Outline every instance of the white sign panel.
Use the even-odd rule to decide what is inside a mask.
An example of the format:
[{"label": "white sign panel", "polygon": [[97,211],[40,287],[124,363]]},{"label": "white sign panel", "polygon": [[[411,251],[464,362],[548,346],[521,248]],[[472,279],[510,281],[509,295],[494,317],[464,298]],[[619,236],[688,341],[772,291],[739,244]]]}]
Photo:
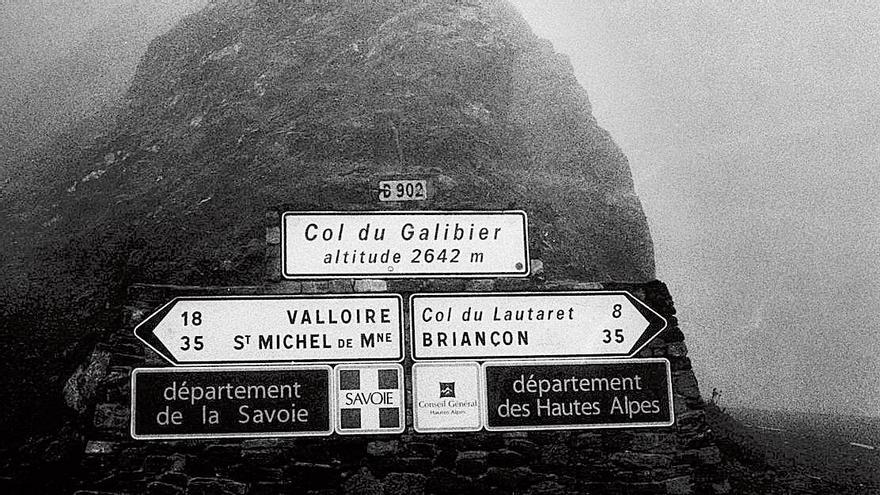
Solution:
[{"label": "white sign panel", "polygon": [[567,357],[621,357],[634,355],[666,327],[665,319],[626,291],[608,292],[413,294],[410,300],[413,359],[490,359],[524,357],[562,358]]},{"label": "white sign panel", "polygon": [[412,369],[413,389],[413,425],[416,432],[423,433],[479,431],[482,427],[481,401],[483,393],[480,384],[481,371],[478,362],[432,362],[414,364]]},{"label": "white sign panel", "polygon": [[287,212],[282,217],[282,268],[285,277],[294,279],[379,277],[383,278],[528,276],[529,270],[527,215],[521,211],[480,212],[476,211],[442,212],[410,211],[405,213],[390,212]]},{"label": "white sign panel", "polygon": [[402,360],[402,300],[400,296],[375,294],[355,296],[252,296],[184,297],[175,299],[161,308],[136,327],[135,335],[174,365],[190,365],[250,363],[373,360]]},{"label": "white sign panel", "polygon": [[336,386],[337,412],[336,431],[341,435],[368,434],[389,434],[402,433],[405,428],[403,368],[398,364],[353,364],[337,366],[335,370],[336,376]]}]

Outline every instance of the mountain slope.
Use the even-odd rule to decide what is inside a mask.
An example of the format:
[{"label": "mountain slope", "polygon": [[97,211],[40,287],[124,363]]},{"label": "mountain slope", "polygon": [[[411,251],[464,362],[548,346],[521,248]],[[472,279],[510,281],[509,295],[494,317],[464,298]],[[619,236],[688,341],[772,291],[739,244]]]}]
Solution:
[{"label": "mountain slope", "polygon": [[151,43],[109,131],[86,141],[63,140],[48,149],[42,167],[53,172],[43,184],[6,202],[2,220],[9,235],[0,242],[5,276],[2,331],[14,345],[7,349],[10,361],[32,342],[52,342],[41,352],[50,356],[96,327],[95,315],[118,304],[122,287],[131,282],[235,285],[261,283],[263,272],[265,208],[281,204],[300,210],[378,209],[372,193],[378,179],[392,174],[436,177],[443,186],[425,209],[523,209],[529,213],[531,254],[544,262],[548,277],[594,280],[650,280],[654,277],[653,248],[625,157],[592,116],[588,99],[566,59],[533,34],[518,13],[505,1],[407,0],[288,2],[215,2]]},{"label": "mountain slope", "polygon": [[[173,20],[193,10],[206,0],[123,0],[111,5],[99,5],[107,2],[78,2],[64,6],[34,5],[22,10],[35,16],[13,35],[3,37],[11,46],[0,62],[8,64],[0,78],[0,151],[0,182],[24,179],[20,162],[22,155],[31,152],[36,145],[44,143],[70,125],[117,101],[126,91],[140,57],[151,40],[171,27]],[[28,52],[23,45],[28,42],[43,45],[50,36],[58,39],[58,47],[41,47]],[[59,19],[70,32],[54,33],[51,28]]]}]

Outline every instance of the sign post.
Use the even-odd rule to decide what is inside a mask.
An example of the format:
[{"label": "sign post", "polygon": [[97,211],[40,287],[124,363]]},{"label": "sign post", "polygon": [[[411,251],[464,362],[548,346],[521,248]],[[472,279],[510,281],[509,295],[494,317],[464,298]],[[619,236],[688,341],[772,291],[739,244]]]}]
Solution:
[{"label": "sign post", "polygon": [[489,431],[660,427],[672,426],[674,422],[670,365],[667,359],[631,359],[625,360],[524,362],[520,361],[483,363],[483,372],[485,428]]},{"label": "sign post", "polygon": [[[395,294],[177,297],[137,325],[134,335],[174,365],[190,368],[137,369],[132,372],[131,435],[138,439],[230,438],[403,433],[406,426],[403,320],[403,297]],[[415,294],[410,296],[411,394],[413,429],[419,433],[642,427],[664,427],[674,424],[670,364],[666,359],[630,359],[663,331],[667,321],[627,291]],[[528,276],[529,270],[527,217],[523,211],[384,212],[289,212],[282,215],[282,269],[286,278],[402,278]],[[327,363],[313,366],[257,367],[244,365],[279,363]]]},{"label": "sign post", "polygon": [[398,295],[364,295],[354,296],[250,296],[184,297],[176,298],[155,312],[135,328],[135,335],[171,363],[177,365],[235,364],[275,362],[315,362],[369,360],[387,360],[398,361],[402,359],[402,298]]},{"label": "sign post", "polygon": [[293,367],[212,368],[208,369],[184,368],[140,368],[132,371],[131,436],[136,439],[248,438],[310,436],[326,436],[333,431],[332,417],[331,372],[329,366],[301,366]]},{"label": "sign post", "polygon": [[665,319],[626,291],[598,292],[413,294],[410,299],[411,336],[412,354],[414,360],[597,357],[630,357],[636,354],[666,327]]}]

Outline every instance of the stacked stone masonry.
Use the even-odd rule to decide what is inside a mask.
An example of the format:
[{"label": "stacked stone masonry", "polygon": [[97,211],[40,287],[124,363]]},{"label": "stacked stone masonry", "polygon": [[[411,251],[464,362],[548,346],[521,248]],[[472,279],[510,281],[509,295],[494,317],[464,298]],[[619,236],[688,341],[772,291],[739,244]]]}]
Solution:
[{"label": "stacked stone masonry", "polygon": [[[267,214],[267,283],[262,286],[228,287],[189,287],[139,284],[129,287],[122,328],[110,334],[81,369],[90,370],[89,380],[100,384],[96,387],[69,386],[68,402],[74,409],[92,415],[76,494],[217,494],[256,495],[281,493],[391,495],[511,493],[551,495],[572,493],[595,494],[697,494],[726,493],[728,485],[718,472],[720,453],[705,422],[704,406],[669,291],[663,282],[629,283],[546,279],[541,260],[533,260],[530,278],[347,280],[295,281],[281,279],[279,213]],[[666,318],[669,326],[636,357],[663,357],[671,361],[675,426],[668,428],[420,434],[413,432],[411,411],[407,410],[407,428],[403,434],[284,439],[136,441],[129,436],[130,373],[136,367],[169,365],[134,337],[133,328],[161,305],[178,296],[353,293],[387,292],[407,297],[414,292],[589,291],[593,290],[626,290]],[[410,375],[406,373],[407,404],[411,393]],[[404,323],[409,326],[408,307],[404,305]],[[407,370],[413,365],[409,354],[403,363]]]},{"label": "stacked stone masonry", "polygon": [[[509,493],[550,494],[574,493],[665,494],[712,493],[723,484],[715,471],[721,457],[705,425],[703,404],[669,292],[663,283],[587,283],[573,280],[549,282],[534,276],[528,279],[466,280],[372,280],[269,283],[261,287],[191,287],[136,285],[129,288],[124,327],[110,335],[92,355],[107,361],[92,400],[91,425],[78,481],[79,495],[109,493],[192,494],[348,493],[352,494]],[[282,439],[137,441],[129,437],[130,373],[135,367],[168,365],[134,338],[132,328],[152,311],[175,296],[194,295],[369,292],[386,291],[407,296],[413,292],[468,291],[498,291],[627,290],[668,319],[669,325],[638,357],[667,357],[672,365],[676,424],[672,428],[453,434],[414,434],[410,415],[403,435]],[[412,365],[408,356],[403,366]]]}]

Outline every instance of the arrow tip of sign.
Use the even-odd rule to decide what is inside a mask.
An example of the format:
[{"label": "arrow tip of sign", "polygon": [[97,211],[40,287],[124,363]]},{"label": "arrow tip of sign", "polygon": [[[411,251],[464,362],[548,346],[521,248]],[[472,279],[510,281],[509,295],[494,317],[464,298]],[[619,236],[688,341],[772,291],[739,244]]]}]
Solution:
[{"label": "arrow tip of sign", "polygon": [[135,327],[133,332],[135,336],[147,346],[171,364],[178,365],[179,363],[169,351],[162,343],[155,334],[154,331],[171,311],[180,298],[175,298],[170,301],[155,311],[142,321]]}]

